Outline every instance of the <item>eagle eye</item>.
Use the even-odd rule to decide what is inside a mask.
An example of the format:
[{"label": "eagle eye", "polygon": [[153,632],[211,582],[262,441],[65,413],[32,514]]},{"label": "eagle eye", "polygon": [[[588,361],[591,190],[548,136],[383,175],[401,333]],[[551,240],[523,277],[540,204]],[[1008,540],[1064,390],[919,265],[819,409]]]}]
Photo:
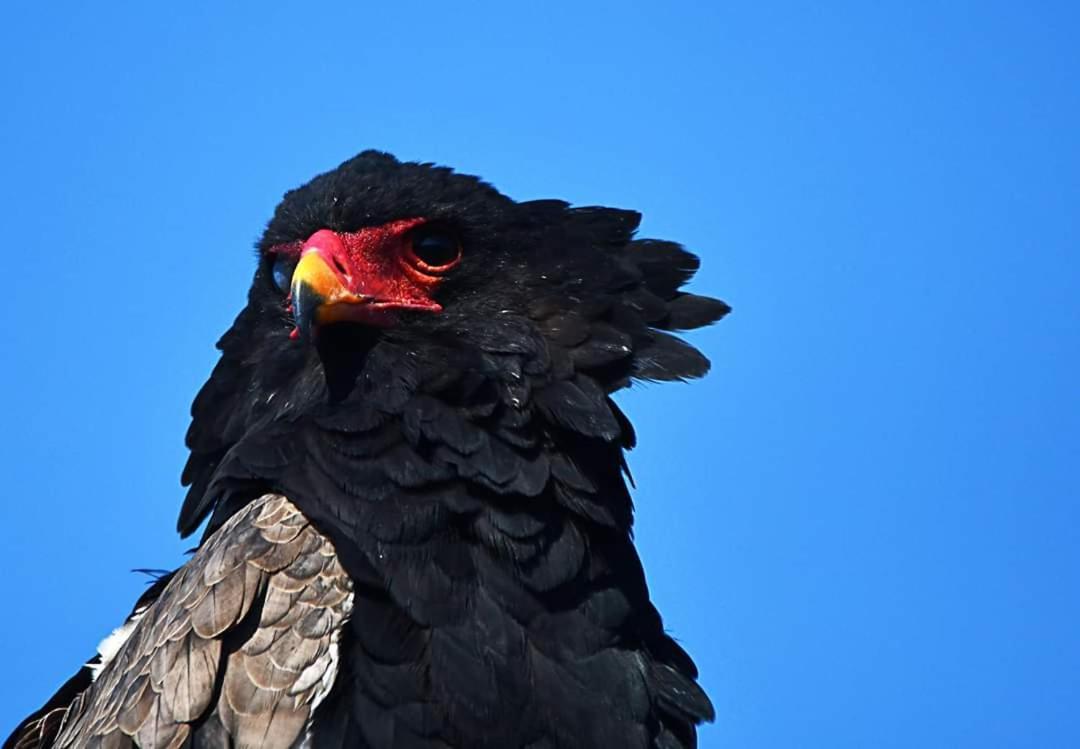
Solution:
[{"label": "eagle eye", "polygon": [[456,237],[444,228],[434,227],[429,228],[425,226],[414,232],[410,239],[411,255],[424,266],[422,270],[439,272],[448,270],[457,264],[461,258],[461,247]]},{"label": "eagle eye", "polygon": [[284,292],[288,292],[291,282],[296,263],[296,258],[283,254],[278,254],[273,263],[272,268],[272,274],[273,280],[278,289]]}]

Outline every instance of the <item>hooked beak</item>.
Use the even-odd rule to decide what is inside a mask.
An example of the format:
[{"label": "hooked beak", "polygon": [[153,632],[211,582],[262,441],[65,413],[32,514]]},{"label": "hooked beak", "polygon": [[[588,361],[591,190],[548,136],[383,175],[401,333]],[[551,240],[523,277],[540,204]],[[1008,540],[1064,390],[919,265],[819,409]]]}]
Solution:
[{"label": "hooked beak", "polygon": [[347,286],[348,280],[337,252],[340,241],[333,233],[325,230],[319,232],[306,243],[293,274],[291,284],[291,302],[296,328],[295,334],[302,339],[312,339],[318,326],[332,322],[354,319],[358,308],[370,302],[370,297],[349,290]]}]

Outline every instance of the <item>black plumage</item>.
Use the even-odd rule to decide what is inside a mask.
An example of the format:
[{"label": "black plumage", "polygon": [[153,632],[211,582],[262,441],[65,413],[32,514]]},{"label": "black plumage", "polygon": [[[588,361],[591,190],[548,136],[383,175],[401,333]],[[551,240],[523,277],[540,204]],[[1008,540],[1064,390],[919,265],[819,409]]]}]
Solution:
[{"label": "black plumage", "polygon": [[[194,402],[183,481],[190,486],[177,526],[188,535],[209,517],[206,535],[192,560],[168,582],[98,679],[63,691],[64,722],[41,745],[162,746],[551,747],[688,747],[696,745],[696,725],[713,717],[690,657],[667,635],[651,602],[631,534],[632,514],[624,455],[636,440],[629,421],[609,396],[635,379],[677,380],[704,375],[708,359],[670,332],[707,325],[728,312],[725,303],[680,291],[698,267],[697,258],[673,243],[634,239],[639,214],[602,207],[573,208],[560,201],[514,202],[476,178],[367,151],[285,196],[259,244],[259,263],[246,306],[219,344],[221,359]],[[462,258],[431,293],[441,312],[398,309],[387,326],[344,322],[322,324],[315,339],[296,338],[289,297],[274,280],[283,247],[297,246],[324,228],[343,235],[419,218],[459,243]]]}]

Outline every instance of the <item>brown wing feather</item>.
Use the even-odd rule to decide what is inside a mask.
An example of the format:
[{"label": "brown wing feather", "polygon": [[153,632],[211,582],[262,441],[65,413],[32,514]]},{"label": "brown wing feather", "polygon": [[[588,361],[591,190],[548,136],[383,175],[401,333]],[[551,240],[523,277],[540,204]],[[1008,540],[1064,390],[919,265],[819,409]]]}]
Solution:
[{"label": "brown wing feather", "polygon": [[18,734],[9,741],[12,749],[41,749],[45,747],[51,747],[62,723],[66,711],[65,707],[56,707],[45,712],[40,716],[27,723]]},{"label": "brown wing feather", "polygon": [[228,733],[235,747],[288,748],[298,739],[312,711],[331,686],[336,666],[337,634],[352,607],[352,587],[331,545],[284,496],[267,494],[241,510],[208,539],[189,562],[175,575],[95,682],[71,705],[56,742],[57,747],[130,746],[131,741],[145,749],[178,748],[203,726]]}]

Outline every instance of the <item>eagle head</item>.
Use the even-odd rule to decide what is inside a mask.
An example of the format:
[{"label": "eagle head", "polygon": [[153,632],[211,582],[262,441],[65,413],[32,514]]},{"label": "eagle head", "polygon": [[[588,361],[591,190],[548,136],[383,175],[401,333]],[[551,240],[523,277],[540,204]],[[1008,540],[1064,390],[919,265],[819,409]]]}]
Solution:
[{"label": "eagle head", "polygon": [[[191,454],[182,479],[191,486],[178,523],[182,533],[191,533],[216,506],[215,527],[244,499],[264,490],[287,490],[286,465],[311,452],[296,444],[306,425],[350,418],[357,424],[399,416],[411,425],[410,408],[435,398],[456,405],[470,424],[486,418],[525,422],[537,410],[552,422],[594,421],[578,426],[622,448],[633,442],[629,425],[606,396],[636,379],[669,380],[701,376],[708,368],[707,358],[670,332],[709,324],[729,312],[724,302],[680,291],[698,267],[698,258],[674,243],[633,237],[641,216],[637,212],[600,207],[572,207],[560,200],[516,202],[479,179],[429,164],[401,162],[386,153],[366,151],[284,195],[258,244],[258,261],[246,306],[218,344],[222,358],[195,401],[187,441]],[[476,470],[421,447],[426,426],[418,426],[412,442],[434,481]],[[506,440],[515,451],[536,449],[530,442],[549,438],[534,431]],[[494,426],[508,436],[513,430],[504,423]],[[302,481],[292,469],[294,493]]]}]

